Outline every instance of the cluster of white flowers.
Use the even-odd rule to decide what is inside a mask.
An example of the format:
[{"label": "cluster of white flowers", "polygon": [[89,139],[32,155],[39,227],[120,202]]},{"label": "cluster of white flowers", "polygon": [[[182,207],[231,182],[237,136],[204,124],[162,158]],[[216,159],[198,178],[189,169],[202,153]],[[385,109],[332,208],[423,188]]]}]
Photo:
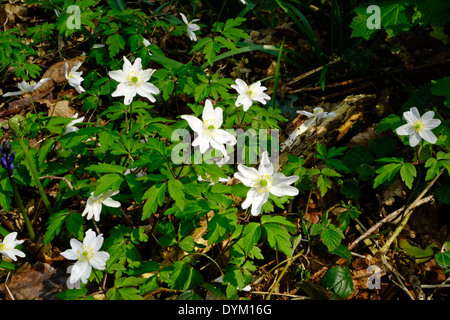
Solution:
[{"label": "cluster of white flowers", "polygon": [[[300,191],[292,185],[300,178],[295,175],[288,177],[278,171],[271,162],[267,151],[263,151],[258,169],[241,164],[237,166],[238,172],[234,173],[234,177],[250,188],[241,206],[244,210],[250,208],[251,215],[256,216],[261,213],[263,205],[268,201],[270,194],[277,197],[289,196],[296,197]],[[68,288],[80,288],[81,283],[87,283],[93,268],[103,271],[110,256],[108,252],[100,251],[104,240],[103,235],[88,229],[82,242],[76,239],[70,239],[70,248],[60,254],[68,260],[77,260],[67,270],[70,275],[67,281]],[[191,146],[198,147],[202,154],[211,149],[219,150],[223,155],[223,159],[217,163],[220,167],[230,158],[227,153],[226,146],[234,146],[237,142],[235,136],[221,128],[223,121],[223,111],[221,107],[214,108],[212,101],[206,99],[201,118],[190,115],[182,115],[181,118],[185,120],[197,136]],[[131,104],[136,94],[146,98],[153,102],[157,101],[154,96],[160,93],[159,89],[149,81],[156,69],[143,69],[141,58],[135,59],[133,64],[124,56],[124,62],[122,70],[109,71],[108,75],[119,83],[111,97],[123,96],[125,105]],[[437,139],[431,130],[439,126],[441,121],[433,118],[435,113],[431,110],[420,116],[418,109],[414,107],[403,114],[408,124],[403,125],[396,129],[397,135],[408,135],[410,144],[413,148],[423,139],[430,143],[436,143]],[[236,79],[232,87],[238,94],[235,104],[237,108],[242,106],[245,113],[256,101],[264,105],[271,99],[264,91],[268,89],[258,81],[249,85],[241,79]],[[117,208],[121,207],[121,203],[112,198],[120,192],[109,190],[108,192],[95,196],[93,191],[87,200],[82,216],[89,220],[99,221],[103,206]],[[15,261],[20,257],[25,257],[25,253],[15,248],[25,240],[16,240],[17,232],[12,232],[4,237],[0,244],[0,253]],[[81,85],[83,80],[82,72],[77,70],[81,67],[81,61],[69,70],[69,64],[65,63],[65,77],[68,83],[80,94],[86,91]],[[36,83],[28,83],[24,81],[18,84],[20,91],[4,93],[4,97],[30,93],[40,88],[50,78],[45,78]],[[325,112],[321,107],[315,107],[313,112],[301,111],[297,112],[308,117],[309,125],[317,120],[337,116],[335,112]],[[195,32],[201,29],[196,23],[199,19],[189,21],[184,14],[180,13],[183,21],[187,26],[187,33],[192,41],[198,41]],[[71,122],[66,126],[65,135],[79,130],[75,125],[83,121],[84,117],[78,118],[77,112]],[[209,176],[204,179],[198,175],[198,181],[207,181],[213,184]],[[219,178],[218,182],[229,182],[231,178]],[[147,48],[151,43],[144,38],[143,45]],[[124,174],[130,174],[132,170],[128,169]],[[242,290],[251,290],[249,285]],[[219,277],[216,281],[222,282],[223,278]],[[246,0],[240,0],[244,5]],[[146,175],[142,172],[138,176]]]},{"label": "cluster of white flowers", "polygon": [[[276,173],[269,159],[268,152],[264,151],[261,155],[261,161],[258,170],[239,164],[238,167],[239,172],[235,173],[234,177],[239,180],[245,185],[252,188],[248,191],[245,201],[241,205],[244,210],[251,206],[251,214],[255,216],[260,214],[263,205],[268,201],[269,193],[279,197],[286,196],[295,196],[299,193],[298,189],[289,185],[298,180],[298,176],[287,177],[282,173]],[[220,128],[223,122],[223,112],[220,107],[214,108],[210,100],[206,100],[202,115],[202,120],[194,116],[188,115],[182,115],[181,118],[186,120],[191,128],[197,135],[191,146],[198,146],[202,154],[211,148],[220,151],[224,156],[223,160],[227,162],[229,158],[226,152],[225,145],[234,145],[238,142],[235,137],[226,131]],[[236,85],[230,86],[237,91],[238,95],[235,105],[237,107],[243,106],[244,113],[252,106],[255,101],[265,104],[271,98],[263,92],[268,88],[262,86],[259,81],[248,86],[242,79],[236,79]],[[221,178],[218,182],[228,182],[230,178]],[[200,176],[199,181],[205,181]]]}]

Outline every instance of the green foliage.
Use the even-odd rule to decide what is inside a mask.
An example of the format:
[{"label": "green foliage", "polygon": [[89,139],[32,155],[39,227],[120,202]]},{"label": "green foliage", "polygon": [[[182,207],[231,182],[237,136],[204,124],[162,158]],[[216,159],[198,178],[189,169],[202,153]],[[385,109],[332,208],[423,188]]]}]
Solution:
[{"label": "green foliage", "polygon": [[[247,293],[240,291],[253,283],[261,268],[270,259],[278,259],[276,269],[286,263],[298,269],[303,266],[298,257],[308,259],[312,248],[332,259],[342,257],[351,265],[352,256],[348,247],[347,232],[364,213],[363,201],[399,177],[412,195],[443,172],[438,184],[431,189],[437,202],[449,204],[450,146],[448,117],[450,77],[442,77],[417,88],[404,88],[410,97],[398,112],[384,115],[377,125],[376,136],[364,146],[345,147],[342,140],[331,146],[316,142],[314,153],[305,158],[289,154],[280,171],[286,175],[299,177],[293,186],[303,194],[299,197],[270,195],[259,216],[252,216],[241,205],[251,188],[239,182],[226,183],[219,179],[232,178],[238,166],[235,160],[220,166],[210,160],[222,157],[218,152],[199,154],[190,145],[195,136],[180,115],[194,115],[201,118],[206,98],[223,111],[222,129],[243,129],[249,136],[240,150],[247,166],[255,166],[249,157],[254,149],[259,156],[264,146],[278,146],[277,137],[269,135],[285,128],[288,111],[296,113],[292,105],[301,101],[300,95],[285,97],[288,74],[283,74],[285,64],[298,70],[323,68],[312,83],[320,84],[323,90],[334,66],[326,62],[343,55],[354,71],[367,71],[376,54],[372,47],[359,47],[365,40],[380,41],[379,30],[367,28],[367,6],[361,5],[345,12],[337,1],[322,2],[316,14],[312,7],[295,0],[255,1],[231,17],[226,7],[218,13],[210,9],[217,5],[207,1],[204,5],[211,17],[201,14],[197,1],[189,1],[194,9],[191,16],[201,16],[201,36],[196,43],[188,42],[177,16],[184,1],[168,2],[161,5],[144,1],[148,7],[120,0],[101,2],[97,0],[27,1],[49,14],[49,18],[23,31],[17,28],[0,31],[0,70],[12,81],[38,79],[43,70],[35,62],[39,46],[50,44],[64,60],[72,58],[72,45],[86,53],[83,72],[85,92],[74,97],[67,95],[58,83],[53,88],[57,100],[67,100],[86,117],[75,132],[64,134],[72,119],[48,115],[40,110],[28,113],[24,126],[25,144],[33,158],[40,180],[51,195],[53,214],[36,212],[35,224],[43,235],[43,243],[63,251],[72,238],[82,240],[87,229],[100,230],[105,238],[102,248],[110,254],[105,270],[94,270],[86,285],[57,294],[60,299],[91,300],[95,282],[108,300],[141,300],[148,296],[184,299],[203,299],[205,290],[223,299],[238,299]],[[381,1],[381,27],[389,39],[417,27],[431,27],[436,35],[450,20],[446,1]],[[161,91],[153,104],[139,94],[129,106],[112,95],[118,85],[107,73],[123,68],[123,56],[133,62],[140,58],[144,69],[156,69],[150,81]],[[235,106],[237,95],[231,88],[237,78],[256,81],[256,73],[248,73],[242,60],[269,56],[276,60],[274,76],[270,66],[262,85],[273,88],[272,101],[265,105],[255,101],[246,112]],[[415,105],[420,111],[433,110],[442,123],[436,131],[437,144],[421,144],[414,150],[400,143],[408,137],[395,135],[395,130],[405,123],[402,113]],[[350,268],[331,263],[315,290],[308,286],[309,271],[302,274],[303,288],[327,297],[347,298],[354,292]],[[34,196],[35,183],[17,141],[20,137],[11,134],[15,156],[13,180],[26,198]],[[101,204],[101,220],[95,223],[81,215],[91,193],[98,197],[109,191],[120,191],[113,199],[120,202],[120,209]],[[291,49],[286,38],[281,45],[264,44],[287,30],[287,25],[300,33],[309,45],[311,57]],[[7,214],[14,208],[12,182],[4,169],[0,169],[0,204]],[[318,14],[324,13],[332,18],[329,51],[317,37]],[[252,30],[261,24],[269,28],[281,20],[285,26],[259,39]],[[80,7],[80,29],[70,28],[71,13],[66,12],[70,4]],[[315,200],[324,214],[317,223],[309,222],[306,214]],[[443,249],[434,255],[439,265],[448,273],[449,253]],[[345,18],[354,17],[350,25],[351,37],[361,39],[347,48]],[[184,162],[176,163],[171,156],[179,150],[186,151]],[[417,251],[409,247],[404,251],[414,258]],[[2,262],[2,267],[13,271],[14,265]],[[221,285],[213,280],[220,275],[224,276]],[[156,43],[145,46],[143,41],[156,39]],[[29,46],[20,40],[28,36]],[[337,203],[336,195],[346,198]],[[178,133],[186,128],[186,136]],[[257,142],[250,140],[259,134]]]}]

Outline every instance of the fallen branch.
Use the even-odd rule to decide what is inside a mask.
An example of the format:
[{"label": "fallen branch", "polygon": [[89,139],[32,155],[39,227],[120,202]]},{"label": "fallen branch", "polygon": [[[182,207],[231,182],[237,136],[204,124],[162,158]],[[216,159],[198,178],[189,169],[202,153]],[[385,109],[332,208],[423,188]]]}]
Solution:
[{"label": "fallen branch", "polygon": [[422,198],[430,189],[437,180],[442,174],[445,170],[443,168],[440,173],[434,177],[434,178],[421,193],[414,201],[405,211],[403,220],[391,236],[386,242],[380,251],[381,254],[385,254],[389,248],[392,243],[397,237],[406,225],[413,211],[413,210],[417,205],[417,204]]},{"label": "fallen branch", "polygon": [[[351,250],[359,243],[368,237],[378,229],[385,223],[389,222],[395,219],[398,215],[404,211],[405,207],[406,206],[403,206],[390,214],[381,220],[379,221],[369,229],[363,234],[351,243],[348,247],[349,250]],[[434,196],[430,195],[426,197],[417,201],[412,209],[421,205],[425,203],[429,202],[433,200],[433,197]]]}]

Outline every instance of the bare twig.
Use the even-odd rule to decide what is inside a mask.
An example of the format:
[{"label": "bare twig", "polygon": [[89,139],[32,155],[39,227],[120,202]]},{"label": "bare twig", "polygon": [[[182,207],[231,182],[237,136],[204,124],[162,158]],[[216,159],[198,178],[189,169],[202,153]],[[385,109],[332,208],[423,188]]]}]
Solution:
[{"label": "bare twig", "polygon": [[[358,238],[354,241],[348,246],[348,249],[351,250],[359,243],[368,237],[373,233],[385,223],[389,222],[396,218],[400,213],[402,213],[405,208],[405,205],[397,210],[391,213],[387,216],[378,222],[374,225]],[[430,202],[433,198],[432,194],[422,199],[421,199],[415,203],[414,207],[417,207],[425,203]]]},{"label": "bare twig", "polygon": [[72,189],[73,191],[73,187],[71,183],[67,178],[63,177],[54,176],[50,175],[45,175],[47,176],[40,177],[38,178],[42,180],[45,179],[55,179],[64,180],[67,184],[71,191]]},{"label": "bare twig", "polygon": [[440,173],[434,177],[434,178],[420,194],[408,208],[406,209],[403,220],[391,236],[386,242],[380,251],[382,255],[383,254],[386,253],[392,243],[397,237],[406,225],[413,211],[413,210],[417,205],[417,204],[422,198],[430,189],[437,180],[442,174],[445,170],[443,168]]}]

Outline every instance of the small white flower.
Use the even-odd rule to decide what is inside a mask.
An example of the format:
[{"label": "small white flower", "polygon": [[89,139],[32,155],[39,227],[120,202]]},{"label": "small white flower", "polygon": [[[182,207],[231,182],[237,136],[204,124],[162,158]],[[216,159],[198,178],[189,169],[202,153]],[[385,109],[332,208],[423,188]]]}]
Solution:
[{"label": "small white flower", "polygon": [[81,94],[81,93],[86,91],[82,88],[81,83],[84,79],[81,76],[82,72],[81,71],[77,71],[80,67],[81,66],[81,62],[79,63],[75,66],[68,72],[69,65],[66,61],[65,66],[65,77],[68,81],[69,85],[76,89],[77,92]]},{"label": "small white flower", "polygon": [[317,107],[313,109],[313,113],[306,111],[302,110],[296,112],[307,116],[310,120],[315,119],[327,118],[336,116],[337,114],[333,112],[325,112],[322,107]]},{"label": "small white flower", "polygon": [[75,119],[76,120],[73,120],[67,125],[65,130],[64,135],[69,133],[71,132],[75,132],[79,130],[80,129],[76,127],[75,124],[82,122],[84,119],[84,117],[78,118],[78,113],[77,113],[71,117]]},{"label": "small white flower", "polygon": [[197,41],[197,37],[196,36],[195,31],[200,30],[200,27],[196,24],[193,23],[199,21],[199,19],[194,19],[190,22],[188,21],[186,16],[182,13],[180,13],[181,16],[183,21],[187,26],[187,32],[192,42],[193,41]]},{"label": "small white flower", "polygon": [[62,256],[69,260],[77,260],[70,270],[71,274],[68,280],[68,286],[77,287],[77,282],[81,280],[82,283],[87,283],[93,268],[100,270],[104,270],[106,267],[106,262],[110,257],[109,253],[103,251],[99,251],[104,241],[102,234],[96,236],[95,232],[90,229],[86,232],[83,243],[73,238],[70,241],[71,249],[68,249],[61,253]]},{"label": "small white flower", "polygon": [[263,104],[266,104],[266,100],[270,100],[272,98],[263,92],[268,88],[261,86],[261,82],[259,81],[248,86],[244,81],[240,79],[235,79],[236,85],[231,85],[231,87],[237,91],[239,95],[235,103],[235,106],[238,107],[242,105],[245,113],[253,103],[253,101],[257,101]]},{"label": "small white flower", "polygon": [[17,85],[20,91],[12,92],[5,93],[3,96],[5,97],[10,96],[20,95],[28,92],[29,93],[38,89],[46,82],[51,79],[49,78],[42,78],[37,84],[33,81],[32,81],[28,83],[25,81],[23,81]]},{"label": "small white flower", "polygon": [[236,138],[228,132],[220,128],[223,122],[223,110],[219,107],[214,109],[211,101],[207,99],[203,110],[202,117],[203,121],[194,116],[186,115],[182,115],[181,118],[186,120],[193,131],[198,135],[192,143],[192,146],[199,146],[201,154],[206,152],[210,146],[214,149],[221,151],[224,156],[228,156],[224,145],[233,145],[237,143]]},{"label": "small white flower", "polygon": [[[143,41],[143,45],[147,48],[151,43],[150,41],[144,38]],[[153,55],[152,54],[150,50],[149,48],[148,51],[149,55]]]},{"label": "small white flower", "polygon": [[16,256],[23,257],[25,257],[25,253],[17,249],[15,249],[16,246],[24,242],[24,240],[16,240],[17,234],[17,232],[12,232],[7,235],[4,238],[2,242],[0,242],[0,253],[7,256],[8,257],[15,261],[17,260]]},{"label": "small white flower", "polygon": [[251,213],[254,217],[260,214],[263,204],[266,203],[269,197],[269,192],[278,197],[287,196],[295,196],[299,193],[298,189],[290,185],[300,178],[297,176],[286,177],[283,173],[274,173],[274,169],[272,164],[269,159],[267,151],[264,151],[261,156],[262,158],[258,170],[254,168],[248,167],[242,164],[238,165],[238,172],[234,174],[235,178],[240,180],[243,184],[251,188],[248,192],[245,200],[242,204],[242,208],[246,209],[251,206]]},{"label": "small white flower", "polygon": [[150,69],[143,70],[142,65],[141,58],[137,58],[133,64],[124,56],[124,61],[123,70],[110,71],[108,75],[119,83],[115,91],[110,95],[114,97],[124,96],[124,104],[129,105],[132,101],[135,95],[138,94],[143,97],[148,98],[151,102],[155,102],[157,100],[152,96],[160,93],[159,89],[151,83],[147,82],[156,70]]},{"label": "small white flower", "polygon": [[100,214],[102,210],[102,204],[109,207],[113,207],[117,208],[121,206],[120,202],[112,199],[111,197],[119,193],[118,190],[113,192],[109,191],[105,193],[98,196],[94,196],[94,192],[91,192],[91,194],[87,201],[87,203],[82,215],[83,216],[87,215],[88,220],[94,218],[95,222],[100,220]]},{"label": "small white flower", "polygon": [[427,111],[424,115],[420,116],[420,114],[416,107],[412,107],[409,111],[404,112],[403,115],[408,124],[406,124],[401,126],[396,129],[397,135],[409,135],[409,142],[411,147],[415,147],[422,139],[432,144],[436,143],[437,138],[431,130],[439,126],[441,122],[439,119],[433,119],[434,115],[434,111]]},{"label": "small white flower", "polygon": [[239,0],[245,5],[246,4],[245,0]]}]

